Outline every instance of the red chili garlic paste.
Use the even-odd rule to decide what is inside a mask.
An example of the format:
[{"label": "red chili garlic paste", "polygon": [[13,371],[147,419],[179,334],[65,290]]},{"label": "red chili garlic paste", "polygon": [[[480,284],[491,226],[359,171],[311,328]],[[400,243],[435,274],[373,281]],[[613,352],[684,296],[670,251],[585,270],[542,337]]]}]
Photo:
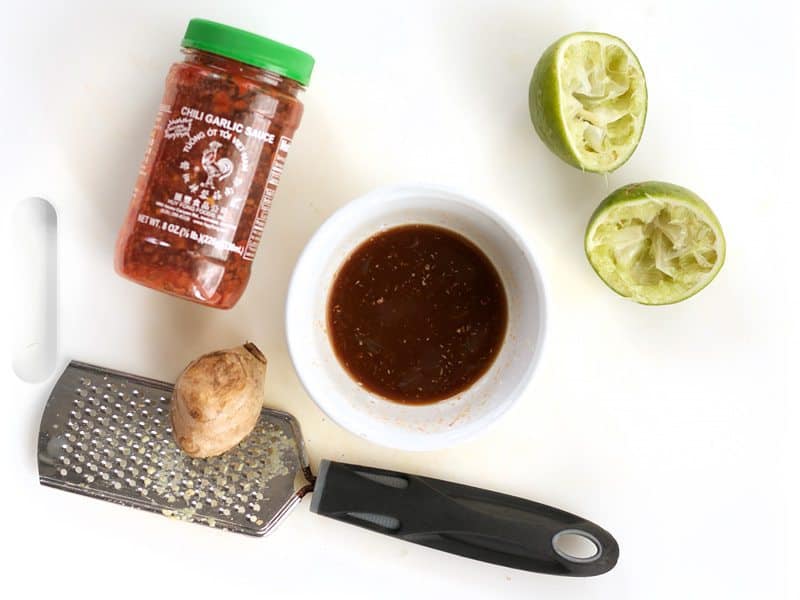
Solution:
[{"label": "red chili garlic paste", "polygon": [[238,301],[248,282],[252,264],[284,164],[304,108],[297,97],[307,83],[315,61],[309,55],[266,38],[209,21],[195,19],[190,22],[183,42],[185,61],[173,65],[167,77],[164,96],[139,175],[127,217],[118,238],[114,265],[120,274],[143,285],[213,307],[230,308]]}]

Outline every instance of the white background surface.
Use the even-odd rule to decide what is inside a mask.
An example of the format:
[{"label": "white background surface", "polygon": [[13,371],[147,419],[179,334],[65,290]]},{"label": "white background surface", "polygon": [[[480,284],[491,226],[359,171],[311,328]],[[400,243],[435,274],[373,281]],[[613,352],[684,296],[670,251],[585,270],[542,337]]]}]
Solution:
[{"label": "white background surface", "polygon": [[[273,597],[306,589],[310,597],[553,598],[790,598],[796,562],[788,536],[797,502],[797,390],[787,382],[797,363],[796,161],[798,153],[796,16],[790,3],[616,2],[413,2],[391,3],[212,2],[170,3],[141,0],[113,7],[111,3],[18,2],[5,7],[2,23],[1,165],[4,215],[19,198],[41,194],[58,209],[61,305],[59,372],[70,357],[169,380],[196,354],[252,339],[270,356],[266,402],[300,418],[314,467],[322,457],[418,472],[529,497],[580,514],[609,529],[622,545],[618,568],[598,579],[570,580],[488,566],[379,536],[308,513],[307,500],[267,539],[251,539],[182,523],[41,487],[36,476],[35,445],[39,416],[55,376],[40,385],[23,384],[13,375],[7,349],[0,367],[5,413],[0,421],[0,454],[3,566],[1,596],[117,597],[208,597],[225,593]],[[495,428],[473,441],[439,453],[405,454],[366,444],[327,421],[304,394],[289,363],[283,332],[283,300],[293,263],[308,237],[332,210],[377,185],[417,180],[452,186],[487,201],[512,219],[533,243],[549,277],[552,321],[546,357],[525,397]],[[176,59],[185,24],[194,15],[227,22],[303,48],[318,58],[301,123],[247,292],[232,312],[213,311],[138,287],[113,274],[112,252],[170,63]],[[695,189],[716,211],[728,239],[727,263],[713,285],[686,303],[662,308],[645,308],[617,298],[594,276],[582,253],[583,230],[593,208],[612,188],[643,179],[665,179]],[[556,37],[574,30],[604,30],[627,39],[645,67],[650,97],[645,137],[631,161],[606,180],[574,170],[553,157],[537,139],[527,116],[527,82],[538,56]],[[2,282],[4,303],[15,294],[14,280]],[[26,260],[7,247],[4,260]]]}]

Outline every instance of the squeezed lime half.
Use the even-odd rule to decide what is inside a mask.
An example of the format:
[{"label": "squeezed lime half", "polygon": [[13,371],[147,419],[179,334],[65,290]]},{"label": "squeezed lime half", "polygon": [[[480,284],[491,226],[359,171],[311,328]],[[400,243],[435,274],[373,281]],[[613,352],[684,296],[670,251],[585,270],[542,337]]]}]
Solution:
[{"label": "squeezed lime half", "polygon": [[610,34],[581,32],[570,34],[561,38],[544,51],[534,70],[529,89],[529,107],[532,121],[537,133],[550,150],[571,165],[589,172],[607,173],[615,170],[629,159],[641,139],[647,110],[647,92],[644,74],[637,57],[624,41]]},{"label": "squeezed lime half", "polygon": [[651,181],[627,185],[613,192],[596,209],[589,222],[585,237],[585,249],[588,260],[601,279],[616,292],[641,304],[658,305],[674,303],[691,297],[710,283],[722,267],[725,256],[725,239],[719,222],[709,206],[697,195],[685,188],[669,183]]}]

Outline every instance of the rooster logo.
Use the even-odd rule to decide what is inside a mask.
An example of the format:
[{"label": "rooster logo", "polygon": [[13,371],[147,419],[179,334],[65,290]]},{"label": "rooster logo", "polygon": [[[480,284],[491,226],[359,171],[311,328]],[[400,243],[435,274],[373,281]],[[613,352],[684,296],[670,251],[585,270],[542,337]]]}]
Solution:
[{"label": "rooster logo", "polygon": [[202,167],[207,175],[206,181],[200,184],[203,188],[215,188],[215,181],[221,181],[230,176],[233,171],[234,166],[232,161],[228,158],[224,157],[217,159],[217,151],[223,146],[219,141],[212,141],[203,152],[201,160]]}]

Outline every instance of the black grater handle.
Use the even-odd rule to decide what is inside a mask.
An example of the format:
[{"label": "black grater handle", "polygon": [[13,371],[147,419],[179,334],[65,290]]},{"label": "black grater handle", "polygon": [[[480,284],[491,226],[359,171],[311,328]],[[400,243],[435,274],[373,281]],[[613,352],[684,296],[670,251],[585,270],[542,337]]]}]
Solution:
[{"label": "black grater handle", "polygon": [[[411,542],[482,561],[529,571],[566,576],[591,576],[603,574],[615,566],[619,553],[618,543],[607,531],[580,517],[555,508],[520,498],[469,486],[403,473],[323,460],[315,487],[311,508],[312,512]],[[564,551],[563,543],[569,533],[590,540],[596,550],[594,556],[579,558]]]}]

